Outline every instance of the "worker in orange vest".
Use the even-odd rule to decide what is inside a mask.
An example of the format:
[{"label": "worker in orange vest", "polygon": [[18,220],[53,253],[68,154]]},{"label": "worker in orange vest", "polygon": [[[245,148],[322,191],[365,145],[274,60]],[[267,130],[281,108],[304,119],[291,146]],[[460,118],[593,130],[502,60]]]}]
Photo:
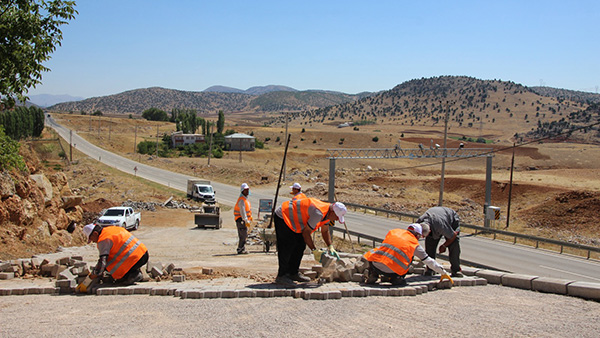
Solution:
[{"label": "worker in orange vest", "polygon": [[114,279],[114,283],[120,285],[131,285],[142,280],[143,277],[140,268],[147,263],[149,256],[146,246],[138,239],[127,230],[121,227],[115,226],[102,227],[94,224],[89,224],[83,227],[84,234],[88,237],[88,243],[91,242],[97,243],[97,247],[99,251],[99,259],[90,277],[94,279],[101,275],[106,271]]},{"label": "worker in orange vest", "polygon": [[371,250],[363,256],[369,262],[369,266],[365,273],[366,281],[367,284],[375,284],[381,276],[382,281],[389,280],[392,285],[406,285],[405,276],[407,273],[414,256],[416,256],[431,269],[441,274],[443,279],[448,279],[453,283],[451,278],[441,265],[427,255],[424,249],[419,244],[418,240],[422,237],[426,237],[430,231],[428,226],[416,223],[408,225],[407,230],[401,229],[393,229],[389,231],[380,247]]},{"label": "worker in orange vest", "polygon": [[248,199],[249,191],[249,187],[247,183],[243,183],[241,186],[241,192],[239,197],[235,205],[234,210],[234,217],[236,224],[238,235],[239,241],[237,249],[237,254],[246,254],[248,253],[245,247],[248,234],[248,229],[251,225],[252,219],[251,205]]},{"label": "worker in orange vest", "polygon": [[302,188],[300,184],[296,182],[291,186],[290,187],[292,196],[293,194],[292,200],[307,198],[307,196],[303,193],[301,191]]},{"label": "worker in orange vest", "polygon": [[327,251],[330,255],[339,257],[333,246],[329,230],[329,223],[336,221],[343,223],[347,210],[343,203],[339,202],[331,203],[324,202],[314,198],[285,201],[275,212],[274,219],[276,234],[278,259],[279,266],[276,283],[291,287],[297,282],[307,282],[311,279],[303,275],[299,270],[304,251],[307,245],[312,250],[315,260],[319,262],[324,251],[316,248],[311,236],[316,229],[321,228],[322,237],[328,247]]}]

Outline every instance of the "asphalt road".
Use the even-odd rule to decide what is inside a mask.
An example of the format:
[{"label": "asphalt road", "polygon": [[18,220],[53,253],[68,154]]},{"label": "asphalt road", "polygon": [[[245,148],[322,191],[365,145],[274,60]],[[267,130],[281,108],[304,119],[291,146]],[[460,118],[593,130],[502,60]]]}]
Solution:
[{"label": "asphalt road", "polygon": [[[600,262],[523,246],[477,237],[462,236],[461,240],[461,258],[484,266],[514,273],[599,283],[600,279]],[[46,124],[56,130],[62,138],[73,143],[79,151],[110,166],[134,175],[134,167],[137,167],[137,175],[144,178],[181,191],[186,191],[188,179],[197,177],[176,173],[139,163],[107,151],[88,142],[74,132],[70,135],[69,129],[59,125],[51,117],[46,119]],[[350,230],[381,238],[391,229],[401,227],[405,229],[408,223],[389,218],[367,215],[361,213],[349,211],[346,217],[346,224]],[[238,186],[232,186],[212,181],[218,203],[226,205],[234,205],[240,193]],[[275,194],[274,189],[255,189],[251,188],[250,202],[254,206],[259,206],[259,199],[273,199]],[[281,187],[280,195],[288,192],[287,187]],[[288,198],[279,196],[278,204]]]}]

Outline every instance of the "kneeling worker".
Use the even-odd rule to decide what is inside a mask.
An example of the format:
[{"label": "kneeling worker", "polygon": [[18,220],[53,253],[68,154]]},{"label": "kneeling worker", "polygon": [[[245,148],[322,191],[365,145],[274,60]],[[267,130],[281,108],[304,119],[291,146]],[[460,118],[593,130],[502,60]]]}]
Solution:
[{"label": "kneeling worker", "polygon": [[294,281],[301,282],[307,282],[311,279],[298,272],[306,245],[313,251],[315,260],[320,261],[323,251],[317,249],[312,239],[311,235],[316,229],[321,228],[322,237],[328,247],[329,254],[339,257],[333,246],[329,231],[329,223],[336,220],[343,224],[347,210],[343,203],[339,202],[331,203],[324,202],[314,198],[285,201],[275,212],[274,221],[276,233],[278,261],[279,266],[276,283],[286,285],[293,285]]},{"label": "kneeling worker", "polygon": [[141,266],[147,263],[149,255],[146,246],[128,231],[123,228],[115,226],[102,227],[92,224],[88,224],[83,229],[84,234],[88,237],[88,242],[95,242],[99,251],[99,259],[90,277],[93,279],[101,275],[105,270],[109,273],[115,281],[115,284],[124,285],[130,285],[142,280],[143,276],[140,270]]},{"label": "kneeling worker", "polygon": [[364,254],[364,256],[369,262],[368,272],[366,272],[366,284],[375,284],[381,275],[386,277],[391,280],[392,285],[407,285],[404,278],[408,271],[414,256],[418,257],[425,264],[431,269],[441,274],[443,279],[449,279],[453,284],[452,280],[442,266],[433,259],[429,257],[423,248],[418,243],[419,238],[427,236],[430,230],[427,224],[422,225],[415,223],[409,225],[407,230],[401,229],[393,229],[388,232],[383,242],[383,245]]}]

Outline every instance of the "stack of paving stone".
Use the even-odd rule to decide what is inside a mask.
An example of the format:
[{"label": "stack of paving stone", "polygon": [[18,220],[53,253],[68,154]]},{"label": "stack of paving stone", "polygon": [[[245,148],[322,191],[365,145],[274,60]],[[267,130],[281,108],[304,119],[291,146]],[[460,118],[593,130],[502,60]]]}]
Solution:
[{"label": "stack of paving stone", "polygon": [[[301,272],[312,279],[318,278],[322,283],[341,282],[362,282],[365,270],[368,266],[368,262],[362,255],[354,254],[348,254],[342,253],[339,260],[331,255],[324,253],[321,260],[321,264],[316,265],[309,269],[301,268]],[[415,260],[411,265],[408,274],[423,274],[424,270],[422,261]]]}]

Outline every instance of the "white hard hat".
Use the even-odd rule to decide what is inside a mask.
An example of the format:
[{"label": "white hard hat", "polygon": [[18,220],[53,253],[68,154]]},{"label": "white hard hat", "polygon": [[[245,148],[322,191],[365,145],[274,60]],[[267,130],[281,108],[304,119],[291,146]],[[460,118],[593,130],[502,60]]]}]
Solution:
[{"label": "white hard hat", "polygon": [[289,187],[292,189],[296,189],[301,190],[301,185],[299,183],[295,182],[292,186]]},{"label": "white hard hat", "polygon": [[83,227],[83,232],[87,239],[89,244],[89,238],[95,227],[95,224],[91,223],[86,225]]},{"label": "white hard hat", "polygon": [[345,222],[344,217],[347,211],[347,209],[343,203],[339,202],[335,202],[332,206],[334,212],[338,217],[338,219],[340,223],[344,223]]},{"label": "white hard hat", "polygon": [[246,190],[244,189],[249,189],[249,185],[247,183],[243,183],[241,186],[241,191]]}]

